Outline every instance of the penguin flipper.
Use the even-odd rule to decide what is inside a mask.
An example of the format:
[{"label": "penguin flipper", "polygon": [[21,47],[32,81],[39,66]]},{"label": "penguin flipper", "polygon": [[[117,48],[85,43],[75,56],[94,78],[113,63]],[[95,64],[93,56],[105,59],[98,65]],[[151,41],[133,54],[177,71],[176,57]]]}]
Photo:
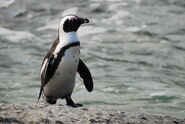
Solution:
[{"label": "penguin flipper", "polygon": [[38,100],[39,100],[41,96],[43,89],[43,88],[47,83],[51,77],[51,75],[55,72],[51,71],[53,70],[53,64],[52,64],[54,57],[52,54],[59,42],[59,35],[56,40],[54,42],[51,48],[46,55],[42,63],[41,68],[40,74],[41,80],[41,84]]},{"label": "penguin flipper", "polygon": [[81,59],[79,59],[79,63],[77,71],[82,79],[83,79],[84,84],[87,90],[90,92],[93,90],[93,80],[90,72],[88,68],[85,64]]},{"label": "penguin flipper", "polygon": [[41,78],[41,85],[38,99],[38,102],[40,98],[43,90],[43,87],[47,84],[46,79],[46,74],[48,66],[48,60],[46,57],[43,61],[41,68],[40,76]]}]

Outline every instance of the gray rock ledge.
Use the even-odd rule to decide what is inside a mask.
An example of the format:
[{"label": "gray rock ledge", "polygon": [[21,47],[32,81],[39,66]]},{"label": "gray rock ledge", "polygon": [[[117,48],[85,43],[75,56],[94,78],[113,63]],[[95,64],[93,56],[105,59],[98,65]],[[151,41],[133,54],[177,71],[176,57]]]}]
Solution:
[{"label": "gray rock ledge", "polygon": [[72,108],[61,104],[51,105],[41,102],[40,103],[26,104],[0,104],[0,124],[31,124],[29,123],[36,124],[97,124],[149,124],[185,124],[185,120],[181,119],[179,119],[167,116],[138,113],[134,113],[119,111],[107,111],[92,109],[88,109],[83,107],[79,108]]}]

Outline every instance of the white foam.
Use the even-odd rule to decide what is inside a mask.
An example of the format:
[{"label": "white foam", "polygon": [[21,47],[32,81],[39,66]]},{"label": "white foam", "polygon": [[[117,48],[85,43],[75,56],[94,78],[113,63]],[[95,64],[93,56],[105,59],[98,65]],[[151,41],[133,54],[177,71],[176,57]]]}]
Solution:
[{"label": "white foam", "polygon": [[134,2],[138,4],[141,3],[141,0],[133,0]]},{"label": "white foam", "polygon": [[72,14],[76,15],[78,12],[78,8],[77,7],[73,7],[73,8],[68,9],[63,12],[62,15],[63,16],[70,14]]},{"label": "white foam", "polygon": [[83,27],[83,26],[78,29],[80,31],[78,31],[80,36],[88,35],[89,34],[93,34],[106,32],[106,29],[104,28],[92,26],[85,26]]},{"label": "white foam", "polygon": [[0,8],[7,7],[8,7],[17,1],[13,0],[0,0]]},{"label": "white foam", "polygon": [[119,10],[117,11],[116,12],[110,19],[109,17],[109,21],[112,21],[117,24],[122,24],[123,22],[123,18],[124,18],[129,15],[131,14],[127,11],[121,10]]},{"label": "white foam", "polygon": [[25,31],[15,31],[8,29],[0,27],[0,37],[4,38],[12,42],[21,42],[21,41],[26,39],[33,40],[31,39],[36,38],[36,36],[29,32]]},{"label": "white foam", "polygon": [[150,94],[151,97],[156,96],[162,96],[166,95],[166,92],[155,92]]},{"label": "white foam", "polygon": [[60,19],[54,19],[45,24],[45,26],[40,27],[36,29],[37,31],[50,30],[57,30],[59,25]]},{"label": "white foam", "polygon": [[115,90],[116,89],[110,87],[108,88],[103,89],[104,92],[111,92]]},{"label": "white foam", "polygon": [[114,2],[112,3],[118,2],[122,2],[124,0],[104,0],[108,2]]},{"label": "white foam", "polygon": [[125,31],[132,32],[136,32],[140,31],[140,28],[138,27],[129,27],[125,29]]},{"label": "white foam", "polygon": [[128,87],[127,90],[129,91],[133,91],[137,89],[133,87],[132,87]]},{"label": "white foam", "polygon": [[128,3],[124,2],[120,2],[122,3],[111,4],[109,5],[108,10],[113,11],[117,10],[117,8],[121,7],[128,6]]}]

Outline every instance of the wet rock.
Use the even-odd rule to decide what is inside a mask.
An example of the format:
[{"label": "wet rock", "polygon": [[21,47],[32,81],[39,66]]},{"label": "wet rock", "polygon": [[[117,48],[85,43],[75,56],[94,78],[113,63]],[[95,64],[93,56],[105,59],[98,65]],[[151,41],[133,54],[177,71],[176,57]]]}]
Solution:
[{"label": "wet rock", "polygon": [[83,107],[79,108],[74,108],[59,104],[53,105],[46,104],[42,102],[38,103],[28,104],[0,104],[0,123],[13,124],[17,124],[42,123],[66,124],[81,123],[96,124],[94,123],[109,124],[161,124],[185,124],[185,120],[175,118],[167,116],[158,115],[154,115],[141,113],[134,113],[115,111],[107,111],[91,109],[87,109]]}]

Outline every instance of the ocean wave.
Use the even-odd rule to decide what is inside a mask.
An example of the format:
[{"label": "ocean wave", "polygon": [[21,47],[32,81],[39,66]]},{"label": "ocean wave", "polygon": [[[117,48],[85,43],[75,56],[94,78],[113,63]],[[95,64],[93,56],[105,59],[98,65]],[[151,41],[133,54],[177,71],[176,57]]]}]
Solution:
[{"label": "ocean wave", "polygon": [[0,0],[0,9],[3,8],[8,8],[8,7],[16,2],[16,0]]},{"label": "ocean wave", "polygon": [[36,39],[38,38],[33,34],[27,31],[18,31],[12,30],[5,28],[0,27],[0,37],[3,39],[7,39],[7,40],[12,42],[15,43],[20,42],[24,42],[29,40],[33,40],[33,42],[35,38]]}]

